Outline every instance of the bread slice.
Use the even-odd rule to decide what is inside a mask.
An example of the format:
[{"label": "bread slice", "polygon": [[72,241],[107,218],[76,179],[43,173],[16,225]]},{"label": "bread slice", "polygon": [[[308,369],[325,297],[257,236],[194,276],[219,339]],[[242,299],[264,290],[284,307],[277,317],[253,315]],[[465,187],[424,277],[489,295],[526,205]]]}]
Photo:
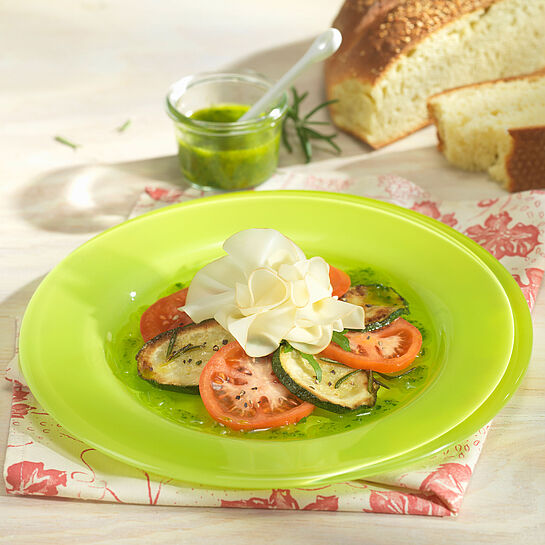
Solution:
[{"label": "bread slice", "polygon": [[338,52],[326,62],[325,77],[328,98],[339,100],[329,108],[333,121],[340,128],[356,136],[376,148],[386,145],[430,123],[426,103],[428,97],[443,90],[477,82],[529,73],[545,66],[545,0],[346,0],[333,24],[343,33],[343,43]]},{"label": "bread slice", "polygon": [[463,169],[475,171],[487,171],[509,191],[518,191],[528,189],[545,188],[545,69],[530,75],[499,80],[454,89],[432,96],[428,102],[429,111],[437,128],[439,147],[449,162]]}]

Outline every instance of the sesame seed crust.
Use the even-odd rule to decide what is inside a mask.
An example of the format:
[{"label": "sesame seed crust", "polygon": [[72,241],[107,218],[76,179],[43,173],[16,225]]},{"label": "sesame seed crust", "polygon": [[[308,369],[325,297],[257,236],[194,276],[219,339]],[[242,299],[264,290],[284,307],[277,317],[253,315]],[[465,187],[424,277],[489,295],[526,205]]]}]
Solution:
[{"label": "sesame seed crust", "polygon": [[327,87],[332,86],[349,77],[356,77],[371,84],[375,84],[395,59],[407,52],[426,37],[465,15],[480,9],[485,9],[502,0],[346,0],[333,24],[343,35],[343,43],[337,53],[326,62],[325,70]]}]

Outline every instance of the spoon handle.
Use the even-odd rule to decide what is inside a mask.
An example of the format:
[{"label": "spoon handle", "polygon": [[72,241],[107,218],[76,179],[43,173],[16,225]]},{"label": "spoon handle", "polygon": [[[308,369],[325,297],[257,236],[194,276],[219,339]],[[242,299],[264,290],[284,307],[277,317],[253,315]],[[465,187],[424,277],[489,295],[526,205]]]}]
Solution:
[{"label": "spoon handle", "polygon": [[257,117],[265,111],[267,106],[270,106],[272,102],[286,90],[301,73],[313,63],[324,60],[334,53],[340,45],[342,39],[340,32],[336,29],[328,29],[327,31],[318,36],[310,47],[291,69],[286,72],[238,121],[246,121],[252,118]]}]

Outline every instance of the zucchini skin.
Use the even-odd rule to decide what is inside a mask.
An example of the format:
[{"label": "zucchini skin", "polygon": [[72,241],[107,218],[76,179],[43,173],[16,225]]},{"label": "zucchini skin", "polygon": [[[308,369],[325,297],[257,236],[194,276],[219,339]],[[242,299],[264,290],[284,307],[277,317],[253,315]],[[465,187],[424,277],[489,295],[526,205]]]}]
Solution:
[{"label": "zucchini skin", "polygon": [[347,293],[339,299],[361,306],[368,311],[367,307],[382,307],[386,308],[388,305],[386,300],[383,305],[371,305],[361,304],[350,300],[354,295],[354,291],[356,297],[365,299],[365,297],[358,293],[362,287],[365,291],[373,290],[377,291],[380,290],[391,291],[399,300],[399,307],[397,308],[382,320],[376,320],[365,324],[365,328],[360,331],[367,332],[374,331],[387,326],[402,315],[409,313],[409,305],[406,299],[399,294],[394,288],[383,284],[375,283],[377,284],[360,284],[351,286]]},{"label": "zucchini skin", "polygon": [[[198,324],[190,324],[165,331],[145,343],[136,355],[137,368],[138,376],[155,387],[176,392],[199,395],[199,381],[200,373],[212,355],[224,344],[232,340],[232,336],[226,331],[214,320],[207,320]],[[169,350],[179,349],[186,344],[195,346],[194,351],[187,351],[187,356],[184,352],[170,363],[166,355]],[[196,346],[207,343],[208,346]],[[172,343],[172,348],[167,348]]]},{"label": "zucchini skin", "polygon": [[196,395],[200,395],[199,389],[199,385],[191,386],[185,386],[177,385],[163,384],[151,379],[145,379],[139,372],[139,376],[155,387],[165,390]]},{"label": "zucchini skin", "polygon": [[[137,365],[137,370],[139,377],[155,387],[165,390],[196,395],[200,395],[198,384],[193,386],[185,386],[169,384],[164,384],[152,379],[147,378],[143,376],[140,365]],[[171,329],[161,333],[144,344],[137,354],[135,359],[140,363],[140,358],[147,348],[155,344],[159,341],[166,337],[170,339],[171,336],[175,331],[180,332],[185,326],[184,326]]]},{"label": "zucchini skin", "polygon": [[405,314],[408,314],[408,308],[401,308],[391,313],[389,317],[381,321],[371,322],[361,331],[366,332],[377,331],[375,330],[381,329],[389,325],[398,318]]},{"label": "zucchini skin", "polygon": [[366,408],[372,407],[376,401],[376,392],[378,388],[374,390],[374,401],[372,405],[364,404],[357,407],[351,408],[346,407],[322,400],[295,382],[287,372],[283,368],[280,357],[282,346],[273,353],[272,366],[273,371],[282,384],[292,393],[300,399],[308,402],[322,409],[339,414],[343,414],[355,411],[365,407]]}]

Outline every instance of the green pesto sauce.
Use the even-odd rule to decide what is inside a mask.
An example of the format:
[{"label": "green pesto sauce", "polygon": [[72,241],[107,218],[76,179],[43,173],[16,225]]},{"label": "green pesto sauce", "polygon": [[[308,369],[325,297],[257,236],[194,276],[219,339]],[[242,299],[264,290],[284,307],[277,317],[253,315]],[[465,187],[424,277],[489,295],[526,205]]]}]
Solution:
[{"label": "green pesto sauce", "polygon": [[[277,165],[281,125],[279,121],[262,124],[262,122],[240,132],[231,132],[208,130],[194,130],[181,124],[177,124],[178,155],[180,166],[185,177],[197,185],[215,189],[243,189],[253,187],[268,179],[274,172]],[[221,104],[194,112],[190,117],[195,120],[219,123],[234,123],[249,109],[249,105],[231,104]]]},{"label": "green pesto sauce", "polygon": [[211,122],[228,123],[237,121],[249,109],[249,105],[229,104],[225,104],[202,109],[193,113],[190,117],[197,120]]},{"label": "green pesto sauce", "polygon": [[[152,411],[182,426],[214,435],[269,440],[292,440],[314,438],[336,434],[375,422],[404,407],[418,396],[433,380],[439,371],[434,364],[439,345],[436,334],[431,326],[431,318],[414,294],[408,293],[392,281],[388,275],[379,273],[371,268],[345,269],[352,279],[352,284],[364,284],[379,283],[392,286],[409,302],[410,314],[403,317],[418,327],[422,333],[423,343],[421,352],[413,365],[417,368],[411,373],[401,378],[386,381],[390,389],[379,388],[376,406],[338,415],[316,407],[313,413],[296,424],[273,429],[247,432],[230,430],[214,421],[207,412],[199,396],[169,391],[153,386],[138,376],[135,357],[143,343],[139,330],[140,318],[147,306],[141,307],[129,317],[106,346],[106,358],[114,374],[140,402]],[[191,277],[182,279],[166,290],[157,292],[156,296],[149,304],[188,285]]]}]

